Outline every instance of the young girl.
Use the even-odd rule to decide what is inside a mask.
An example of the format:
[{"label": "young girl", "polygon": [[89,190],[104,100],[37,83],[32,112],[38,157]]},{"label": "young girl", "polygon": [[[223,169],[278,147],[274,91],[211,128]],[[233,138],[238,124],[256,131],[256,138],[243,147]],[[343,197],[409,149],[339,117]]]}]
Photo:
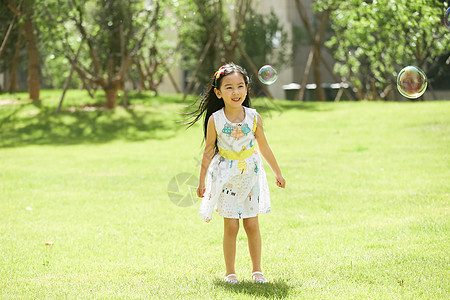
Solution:
[{"label": "young girl", "polygon": [[206,112],[204,123],[205,145],[197,191],[198,197],[203,197],[199,212],[200,216],[207,222],[211,221],[213,211],[217,211],[224,219],[224,228],[223,247],[226,269],[225,281],[231,283],[238,283],[235,270],[236,239],[239,227],[239,219],[243,219],[243,225],[248,238],[248,245],[253,267],[252,276],[255,282],[266,284],[267,280],[263,275],[261,267],[261,240],[258,219],[258,215],[270,212],[270,198],[267,180],[261,157],[256,148],[256,141],[262,155],[268,163],[275,175],[277,186],[285,188],[285,180],[264,135],[261,117],[255,110],[250,108],[250,99],[248,95],[248,87],[249,81],[246,70],[239,66],[232,63],[223,66],[214,74],[208,90],[203,96],[198,109],[189,115],[194,119],[188,123],[190,127]]}]

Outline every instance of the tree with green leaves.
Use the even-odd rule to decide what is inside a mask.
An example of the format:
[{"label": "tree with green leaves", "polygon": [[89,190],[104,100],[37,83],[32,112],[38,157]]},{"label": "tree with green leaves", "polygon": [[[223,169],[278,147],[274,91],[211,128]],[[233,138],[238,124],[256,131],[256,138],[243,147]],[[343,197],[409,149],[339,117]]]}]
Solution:
[{"label": "tree with green leaves", "polygon": [[40,75],[39,60],[40,58],[38,49],[37,40],[35,36],[35,31],[33,19],[34,1],[25,2],[22,9],[25,18],[24,25],[25,38],[27,43],[28,61],[28,80],[27,78],[29,94],[30,99],[35,100],[39,100],[40,88]]},{"label": "tree with green leaves", "polygon": [[41,12],[45,12],[46,24],[53,24],[53,28],[47,28],[47,36],[53,36],[53,48],[55,52],[55,56],[64,57],[69,61],[83,82],[86,89],[100,87],[106,94],[106,108],[114,108],[117,104],[118,90],[123,88],[125,78],[133,63],[139,61],[144,46],[149,48],[154,47],[148,42],[151,31],[158,27],[158,21],[162,19],[163,10],[166,1],[155,1],[152,6],[143,1],[109,0],[93,0],[89,1],[75,0],[64,1],[58,0],[46,0],[40,8]]},{"label": "tree with green leaves", "polygon": [[[19,24],[22,20],[18,17],[18,13],[14,13],[14,11],[20,11],[20,6],[17,6],[5,0],[0,0],[0,7],[5,8],[0,11],[0,31],[5,33],[1,41],[0,50],[0,71],[3,75],[2,89],[7,90],[11,93],[15,92],[18,87],[16,79],[16,75],[19,53],[22,48],[22,32],[23,27]],[[9,88],[8,85],[8,77],[9,79]]]},{"label": "tree with green leaves", "polygon": [[[281,69],[292,62],[293,58],[291,52],[291,43],[286,31],[281,24],[273,9],[267,14],[256,13],[254,6],[250,6],[243,25],[242,32],[241,43],[243,43],[244,52],[241,51],[241,56],[238,61],[239,64],[250,66],[249,60],[257,69],[264,65],[271,65],[276,69]],[[254,91],[258,95],[260,90],[265,91],[261,89],[261,85],[253,85]],[[246,53],[249,59],[244,59]],[[252,75],[257,76],[254,70]]]},{"label": "tree with green leaves", "polygon": [[131,74],[138,74],[132,77],[132,82],[139,81],[138,89],[152,90],[158,95],[158,87],[166,76],[169,78],[173,85],[175,90],[179,93],[181,92],[176,80],[171,75],[170,71],[179,57],[176,29],[176,19],[174,15],[172,6],[161,1],[147,5],[147,10],[155,9],[150,26],[153,29],[149,31],[139,52],[133,63]]},{"label": "tree with green leaves", "polygon": [[3,25],[8,21],[8,15],[12,17],[0,48],[0,56],[4,70],[9,70],[10,78],[10,92],[14,92],[17,88],[16,77],[16,71],[18,67],[20,50],[22,49],[22,38],[26,41],[27,54],[28,88],[30,100],[39,100],[40,88],[40,58],[38,46],[38,40],[36,36],[35,19],[35,4],[33,0],[27,0],[15,1],[9,0],[8,3],[1,3],[4,10],[0,20]]},{"label": "tree with green leaves", "polygon": [[[90,62],[89,66],[81,63],[75,63],[75,69],[81,78],[99,86],[104,90],[106,97],[106,108],[114,108],[117,104],[117,96],[118,90],[122,87],[124,76],[141,47],[151,24],[144,24],[140,22],[134,22],[141,13],[149,18],[152,12],[138,6],[143,4],[141,1],[110,0],[100,0],[93,2],[87,3],[74,2],[75,15],[72,19],[80,35],[81,39],[86,41],[88,57],[84,56],[83,62]],[[158,12],[159,6],[157,5],[155,9],[153,18],[158,18]]]},{"label": "tree with green leaves", "polygon": [[[447,29],[442,24],[442,18],[448,3],[432,0],[410,1],[404,0],[392,1],[388,0],[368,1],[354,1],[334,1],[335,8],[331,14],[331,26],[336,34],[325,44],[333,50],[336,60],[335,71],[352,83],[359,99],[384,99],[397,97],[398,93],[390,94],[395,90],[397,73],[404,67],[410,65],[418,66],[426,72],[438,63],[440,57],[450,55],[450,36]],[[317,1],[317,9],[324,5],[329,5],[328,1]]]},{"label": "tree with green leaves", "polygon": [[[224,5],[223,1],[202,0],[184,1],[177,1],[178,5],[176,10],[179,20],[179,30],[180,50],[183,56],[182,65],[183,69],[187,70],[188,81],[185,87],[185,95],[196,89],[193,85],[197,82],[196,86],[203,85],[207,83],[214,72],[218,65],[222,64],[222,60],[224,55],[224,40],[230,41],[231,37],[228,33],[230,25],[226,14],[224,10]],[[228,49],[228,60],[234,55],[234,49]]]},{"label": "tree with green leaves", "polygon": [[[257,14],[253,6],[254,2],[247,0],[213,1],[195,0],[193,1],[176,1],[179,5],[177,12],[180,20],[180,24],[187,24],[180,27],[179,35],[181,52],[183,56],[183,66],[187,71],[189,80],[185,90],[185,94],[190,93],[192,89],[197,90],[194,86],[194,81],[196,87],[206,85],[217,68],[222,64],[233,61],[242,65],[257,79],[258,67],[269,63],[279,67],[291,61],[288,48],[287,35],[273,12],[268,15]],[[266,86],[261,83],[259,87],[268,97],[272,97]]]},{"label": "tree with green leaves", "polygon": [[304,73],[301,79],[301,86],[295,97],[298,100],[302,101],[311,66],[313,68],[314,74],[314,81],[317,87],[316,89],[317,99],[320,101],[325,101],[325,92],[322,86],[322,79],[321,66],[323,62],[321,51],[329,21],[330,14],[333,9],[333,2],[329,3],[323,3],[314,10],[314,16],[318,22],[311,21],[308,18],[301,0],[296,0],[295,3],[311,45],[311,49],[307,61]]}]

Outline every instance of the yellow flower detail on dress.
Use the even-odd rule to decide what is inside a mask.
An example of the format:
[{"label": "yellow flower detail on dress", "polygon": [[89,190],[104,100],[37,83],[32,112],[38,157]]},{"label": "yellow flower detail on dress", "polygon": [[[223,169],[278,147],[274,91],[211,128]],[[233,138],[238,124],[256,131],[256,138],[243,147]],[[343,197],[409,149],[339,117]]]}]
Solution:
[{"label": "yellow flower detail on dress", "polygon": [[246,160],[240,160],[238,163],[237,167],[239,171],[241,171],[242,174],[245,170],[246,172],[247,166],[247,165],[245,161]]}]

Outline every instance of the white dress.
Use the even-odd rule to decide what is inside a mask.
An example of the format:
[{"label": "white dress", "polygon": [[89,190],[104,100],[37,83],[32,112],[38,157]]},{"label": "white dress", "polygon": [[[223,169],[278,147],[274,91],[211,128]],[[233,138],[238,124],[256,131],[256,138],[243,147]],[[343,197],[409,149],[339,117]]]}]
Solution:
[{"label": "white dress", "polygon": [[213,114],[219,151],[213,158],[208,169],[206,181],[206,190],[200,206],[199,215],[206,221],[212,220],[212,212],[216,211],[224,218],[241,219],[253,217],[270,212],[271,208],[269,189],[261,157],[256,148],[255,129],[256,131],[257,115],[256,110],[244,106],[245,118],[241,123],[232,123],[226,117],[223,108]]}]

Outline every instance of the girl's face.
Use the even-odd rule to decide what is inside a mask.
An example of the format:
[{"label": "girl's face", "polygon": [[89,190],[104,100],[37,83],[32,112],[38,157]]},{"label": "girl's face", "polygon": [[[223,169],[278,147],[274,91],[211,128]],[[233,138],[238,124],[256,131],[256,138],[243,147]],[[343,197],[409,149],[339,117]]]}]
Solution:
[{"label": "girl's face", "polygon": [[215,88],[214,90],[217,96],[220,100],[222,98],[226,106],[237,107],[241,106],[245,99],[247,95],[247,86],[244,80],[243,75],[237,72],[234,72],[227,75],[222,78],[221,85],[219,89]]}]

